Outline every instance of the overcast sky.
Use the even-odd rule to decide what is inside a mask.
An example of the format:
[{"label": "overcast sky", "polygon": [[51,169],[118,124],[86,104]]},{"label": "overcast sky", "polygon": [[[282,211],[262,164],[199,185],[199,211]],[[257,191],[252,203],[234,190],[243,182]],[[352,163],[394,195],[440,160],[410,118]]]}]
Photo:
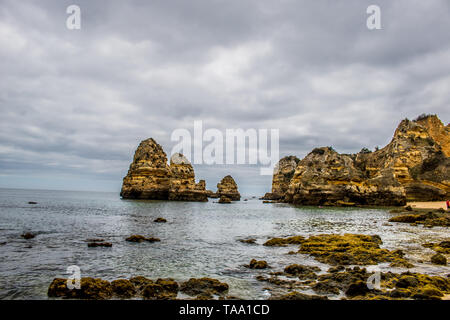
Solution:
[{"label": "overcast sky", "polygon": [[[389,142],[398,123],[405,117],[413,118],[422,113],[436,113],[446,125],[450,116],[450,0],[407,0],[385,1],[378,0],[242,1],[187,0],[135,1],[34,1],[0,0],[0,187],[119,191],[135,149],[141,140],[152,137],[169,153],[175,144],[170,139],[173,129],[184,128],[193,131],[193,120],[202,120],[205,128],[280,129],[280,156],[293,154],[303,158],[313,147],[330,145],[340,152],[357,152],[363,147],[383,146]],[[206,179],[208,189],[215,190],[217,182],[227,173],[235,177],[242,193],[260,195],[270,190],[271,176],[259,176],[259,169],[254,166],[217,166],[195,165],[196,177]],[[81,7],[81,30],[66,29],[66,7],[75,3]],[[381,7],[382,30],[367,30],[367,6],[374,3]]]}]

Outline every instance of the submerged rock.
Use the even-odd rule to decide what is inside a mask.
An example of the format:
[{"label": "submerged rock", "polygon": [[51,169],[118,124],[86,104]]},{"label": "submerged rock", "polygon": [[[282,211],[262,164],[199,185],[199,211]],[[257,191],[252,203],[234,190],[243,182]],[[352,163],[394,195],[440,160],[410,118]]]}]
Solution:
[{"label": "submerged rock", "polygon": [[250,244],[256,244],[256,239],[252,238],[248,239],[239,239],[238,241],[243,243]]},{"label": "submerged rock", "polygon": [[127,238],[124,240],[131,242],[139,242],[139,243],[144,241],[151,242],[158,242],[161,240],[158,238],[152,237],[148,237],[148,238],[144,236],[140,235],[132,235]]},{"label": "submerged rock", "polygon": [[112,247],[112,243],[108,242],[91,242],[86,246],[91,247]]},{"label": "submerged rock", "polygon": [[264,260],[261,260],[259,261],[255,259],[252,259],[249,264],[250,265],[246,265],[247,268],[254,269],[265,269],[269,267],[268,263]]},{"label": "submerged rock", "polygon": [[233,178],[229,175],[227,175],[222,179],[220,183],[217,184],[217,195],[220,197],[224,196],[228,198],[232,201],[239,201],[241,197],[236,183]]},{"label": "submerged rock", "polygon": [[29,240],[27,239],[31,239],[35,237],[36,235],[30,232],[25,232],[27,233],[24,233],[20,236],[23,238]]},{"label": "submerged rock", "polygon": [[441,226],[442,227],[450,227],[450,214],[446,213],[441,213],[430,211],[426,213],[419,213],[398,215],[393,217],[389,219],[389,222],[408,223],[419,225],[423,225],[427,227]]},{"label": "submerged rock", "polygon": [[155,219],[154,222],[159,223],[166,223],[167,221],[165,218],[159,217]]},{"label": "submerged rock", "polygon": [[306,266],[297,264],[293,264],[284,268],[284,273],[290,276],[296,276],[300,279],[302,280],[307,279],[316,279],[318,275],[314,272],[319,272],[321,268],[314,266]]},{"label": "submerged rock", "polygon": [[437,252],[437,253],[446,254],[450,254],[450,241],[446,240],[439,243],[429,243],[423,244],[423,246],[431,249]]},{"label": "submerged rock", "polygon": [[187,281],[181,284],[180,291],[189,295],[194,296],[201,294],[215,294],[219,295],[223,294],[227,292],[229,288],[228,284],[218,281],[220,280],[209,278],[192,278]]},{"label": "submerged rock", "polygon": [[265,246],[284,246],[292,244],[301,244],[306,239],[302,236],[291,236],[293,237],[283,238],[278,238],[278,237],[270,239],[263,244]]},{"label": "submerged rock", "polygon": [[332,265],[368,265],[377,264],[383,262],[388,262],[401,264],[404,266],[413,266],[403,258],[403,252],[399,251],[390,251],[386,249],[380,249],[382,242],[380,237],[376,235],[370,236],[366,235],[354,234],[337,235],[331,234],[321,234],[323,235],[312,236],[302,242],[298,252],[311,255],[318,261]]},{"label": "submerged rock", "polygon": [[109,299],[113,294],[111,283],[108,281],[97,278],[86,277],[80,279],[80,289],[71,289],[67,288],[67,279],[55,278],[50,285],[48,289],[48,297],[56,297],[76,299],[93,299],[98,300]]},{"label": "submerged rock", "polygon": [[447,260],[445,256],[439,253],[437,253],[431,257],[431,261],[433,264],[442,265],[447,265]]}]

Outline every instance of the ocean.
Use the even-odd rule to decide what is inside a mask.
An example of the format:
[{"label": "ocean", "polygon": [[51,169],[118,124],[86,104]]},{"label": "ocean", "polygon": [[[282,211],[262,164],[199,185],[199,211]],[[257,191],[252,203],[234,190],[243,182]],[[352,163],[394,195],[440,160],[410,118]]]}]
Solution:
[{"label": "ocean", "polygon": [[[230,287],[229,294],[244,299],[267,299],[271,293],[265,289],[267,283],[256,280],[256,276],[268,271],[248,269],[244,267],[251,259],[266,260],[271,267],[271,271],[280,271],[289,264],[295,263],[319,266],[324,273],[329,266],[318,262],[308,255],[286,253],[296,250],[297,246],[281,247],[266,247],[262,245],[268,238],[296,235],[308,235],[326,233],[355,233],[380,235],[383,241],[383,247],[390,249],[402,249],[416,267],[409,270],[430,274],[441,275],[450,273],[450,267],[432,265],[428,261],[434,251],[423,247],[422,243],[448,240],[448,231],[444,228],[436,227],[431,229],[405,224],[386,223],[391,215],[388,208],[332,208],[302,207],[273,203],[265,204],[255,198],[228,204],[218,204],[216,199],[210,199],[207,203],[122,200],[117,193],[0,189],[0,299],[47,299],[47,288],[55,277],[67,277],[67,267],[74,265],[79,266],[82,277],[93,277],[111,280],[141,275],[154,279],[169,277],[179,281],[185,281],[192,277],[212,277],[228,283]],[[133,234],[158,237],[162,241],[153,243],[130,243],[124,239]],[[88,238],[101,238],[113,244],[111,248],[87,248]],[[368,267],[369,270],[403,272],[407,270],[392,268],[386,264]],[[20,236],[26,231],[36,234],[35,238],[26,240]],[[256,244],[245,244],[238,240],[256,238]],[[167,223],[156,223],[152,221],[159,217],[167,218]],[[38,204],[28,204],[31,200]]]}]

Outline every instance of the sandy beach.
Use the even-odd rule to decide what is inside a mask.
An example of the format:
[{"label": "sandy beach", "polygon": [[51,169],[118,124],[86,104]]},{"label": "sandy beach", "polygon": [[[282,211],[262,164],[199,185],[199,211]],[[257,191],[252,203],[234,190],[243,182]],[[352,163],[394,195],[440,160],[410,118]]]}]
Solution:
[{"label": "sandy beach", "polygon": [[412,207],[412,208],[423,209],[437,209],[442,208],[446,210],[447,210],[446,202],[444,201],[434,201],[430,202],[409,202],[406,204]]}]

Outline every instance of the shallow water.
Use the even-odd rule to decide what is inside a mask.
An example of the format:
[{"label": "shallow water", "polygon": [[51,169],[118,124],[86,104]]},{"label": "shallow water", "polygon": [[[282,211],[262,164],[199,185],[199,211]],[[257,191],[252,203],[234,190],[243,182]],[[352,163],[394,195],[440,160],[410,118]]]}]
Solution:
[{"label": "shallow water", "polygon": [[[168,277],[183,281],[191,277],[209,276],[227,282],[230,286],[230,295],[248,299],[265,299],[271,295],[263,289],[266,283],[255,280],[256,275],[268,272],[248,269],[242,266],[253,258],[266,260],[275,272],[292,263],[318,265],[325,272],[329,266],[317,262],[307,255],[287,255],[289,251],[296,250],[297,246],[278,248],[261,246],[268,238],[277,236],[306,235],[324,233],[350,233],[377,234],[381,236],[385,249],[403,249],[416,267],[409,270],[443,276],[450,272],[450,268],[431,265],[427,262],[434,251],[421,247],[422,243],[441,241],[449,238],[448,229],[438,227],[430,229],[402,224],[386,223],[391,214],[386,209],[332,208],[299,207],[283,204],[264,204],[255,198],[230,204],[217,204],[213,198],[207,203],[122,200],[114,193],[49,191],[0,189],[0,299],[47,299],[47,289],[54,277],[67,277],[66,270],[68,266],[77,265],[81,268],[81,275],[104,278],[110,280],[141,275],[151,278]],[[130,243],[123,240],[132,233],[158,237],[162,241],[155,243]],[[87,248],[87,238],[102,238],[114,244],[112,248]],[[34,239],[26,240],[19,236],[27,230],[38,234]],[[257,245],[245,244],[237,241],[244,238],[257,238]],[[380,265],[370,267],[397,272],[407,271]],[[168,223],[153,223],[156,217],[165,217]],[[39,204],[32,205],[27,202],[35,200]]]}]

